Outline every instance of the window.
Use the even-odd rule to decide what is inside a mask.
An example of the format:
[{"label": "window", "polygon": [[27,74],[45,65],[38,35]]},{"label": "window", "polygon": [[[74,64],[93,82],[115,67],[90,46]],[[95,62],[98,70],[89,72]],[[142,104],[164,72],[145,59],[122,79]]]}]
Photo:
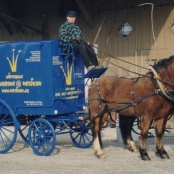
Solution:
[{"label": "window", "polygon": [[172,23],[171,28],[173,32],[174,30],[174,23]]},{"label": "window", "polygon": [[130,34],[133,30],[132,26],[126,21],[128,20],[123,20],[117,29],[117,32],[123,37],[121,38],[127,39]]}]

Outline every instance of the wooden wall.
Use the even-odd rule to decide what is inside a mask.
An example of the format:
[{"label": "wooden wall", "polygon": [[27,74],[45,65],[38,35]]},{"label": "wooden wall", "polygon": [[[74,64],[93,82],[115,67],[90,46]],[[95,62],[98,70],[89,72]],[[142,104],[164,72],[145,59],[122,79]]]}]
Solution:
[{"label": "wooden wall", "polygon": [[[125,14],[122,9],[115,12],[116,17],[114,23],[112,20],[108,25],[104,27],[100,34],[100,38],[98,40],[98,44],[100,49],[104,50],[108,53],[114,57],[118,57],[129,62],[145,67],[147,67],[148,62],[151,64],[160,59],[168,57],[174,54],[174,31],[171,27],[174,22],[174,13],[173,4],[164,5],[158,1],[154,6],[152,10],[152,5],[148,5],[137,8],[130,9],[129,8]],[[127,39],[123,39],[118,33],[117,30],[120,24],[125,18],[132,27],[133,27],[133,31]],[[123,70],[109,64],[111,67],[108,73],[112,75],[116,74],[121,76],[132,77],[136,76]],[[118,61],[118,65],[135,72],[144,73],[147,71],[145,70],[120,61]],[[105,60],[109,60],[115,63],[117,61],[113,58],[109,58],[108,55],[100,53],[100,58],[105,58]],[[107,13],[107,20],[112,19],[111,16],[114,16],[112,11]],[[103,20],[101,16],[100,21]],[[107,42],[108,37],[109,41]],[[107,65],[107,62],[104,63]]]},{"label": "wooden wall", "polygon": [[[77,22],[89,42],[93,43],[102,21],[104,21],[97,39],[96,43],[99,49],[98,53],[100,62],[104,65],[110,67],[108,72],[105,74],[130,77],[134,77],[136,74],[129,73],[112,65],[110,62],[118,65],[135,72],[146,73],[146,70],[120,61],[116,61],[116,59],[109,56],[116,57],[140,66],[147,67],[147,59],[152,65],[156,59],[157,60],[167,57],[174,54],[174,28],[172,31],[171,27],[174,22],[174,0],[153,0],[149,1],[143,0],[110,0],[106,1],[95,1],[98,6],[97,12],[93,10],[90,14],[93,16],[94,24],[93,29],[88,25],[82,13],[77,16]],[[53,0],[48,3],[47,1],[36,0],[30,0],[28,4],[25,15],[20,18],[29,25],[40,30],[41,30],[42,20],[42,15],[46,15],[46,23],[49,39],[53,39],[58,38],[58,29],[62,23],[67,19],[59,15],[59,7],[60,5],[58,0]],[[13,35],[10,35],[0,20],[0,41],[32,40],[42,39],[42,35],[23,26],[25,33],[20,32],[13,28]],[[123,39],[117,31],[119,26],[123,20],[127,20],[129,24],[133,27],[133,31],[127,39]],[[147,5],[137,8],[138,4],[151,3],[155,4],[152,12],[152,5]],[[88,0],[93,6],[94,1]]]}]

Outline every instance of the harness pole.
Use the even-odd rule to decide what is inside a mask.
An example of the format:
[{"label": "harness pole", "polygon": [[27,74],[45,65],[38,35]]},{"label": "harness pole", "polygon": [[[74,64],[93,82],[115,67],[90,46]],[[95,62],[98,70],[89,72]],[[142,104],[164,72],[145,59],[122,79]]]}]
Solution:
[{"label": "harness pole", "polygon": [[97,32],[97,33],[93,42],[93,46],[95,44],[98,38],[100,32],[102,28],[103,22],[104,24],[105,17],[104,17]]}]

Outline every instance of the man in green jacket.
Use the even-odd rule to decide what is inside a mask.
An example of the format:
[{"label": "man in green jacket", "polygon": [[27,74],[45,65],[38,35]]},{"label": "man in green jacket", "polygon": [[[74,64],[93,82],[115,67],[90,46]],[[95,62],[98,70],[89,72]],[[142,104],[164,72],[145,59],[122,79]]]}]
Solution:
[{"label": "man in green jacket", "polygon": [[76,16],[76,12],[72,11],[68,11],[70,12],[67,12],[67,21],[61,25],[61,26],[59,29],[59,37],[62,43],[65,44],[72,44],[74,51],[74,52],[78,52],[82,58],[83,61],[85,66],[88,70],[88,71],[94,68],[99,65],[98,62],[95,52],[92,46],[92,45],[87,44],[87,43],[80,29],[77,25],[75,25]]}]

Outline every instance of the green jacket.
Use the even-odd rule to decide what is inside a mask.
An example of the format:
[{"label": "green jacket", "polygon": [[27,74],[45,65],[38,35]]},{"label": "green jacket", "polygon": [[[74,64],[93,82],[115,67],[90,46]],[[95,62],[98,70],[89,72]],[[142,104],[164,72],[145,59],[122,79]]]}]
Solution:
[{"label": "green jacket", "polygon": [[80,37],[82,42],[85,42],[85,38],[84,38],[82,33],[80,29],[77,25],[69,23],[66,21],[67,22],[63,23],[59,29],[59,37],[63,44],[64,43],[69,43],[73,44],[74,43],[78,43],[77,39],[76,41],[75,38]]}]

